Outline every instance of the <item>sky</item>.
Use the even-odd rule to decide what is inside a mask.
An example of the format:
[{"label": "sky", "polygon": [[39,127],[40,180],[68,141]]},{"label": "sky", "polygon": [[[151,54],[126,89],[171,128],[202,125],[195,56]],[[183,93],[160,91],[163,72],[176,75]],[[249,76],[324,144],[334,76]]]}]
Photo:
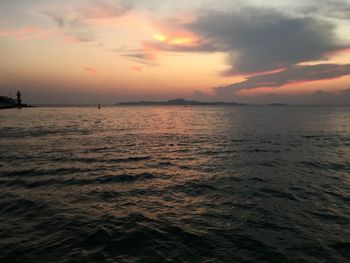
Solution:
[{"label": "sky", "polygon": [[350,104],[350,0],[310,0],[306,1],[248,0],[244,1],[224,0],[176,0],[74,0],[0,0],[0,95],[13,96],[17,90],[22,91],[24,102],[36,104],[89,104],[102,103],[109,104],[124,101],[151,100],[163,100],[177,98],[195,99],[205,101],[227,101],[263,104],[268,103],[313,104]]}]

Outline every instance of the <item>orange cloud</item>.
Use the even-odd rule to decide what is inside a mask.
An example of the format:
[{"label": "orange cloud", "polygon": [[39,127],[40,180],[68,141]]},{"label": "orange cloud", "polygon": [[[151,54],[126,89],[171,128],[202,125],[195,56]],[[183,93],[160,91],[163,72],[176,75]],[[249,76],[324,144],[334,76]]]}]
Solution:
[{"label": "orange cloud", "polygon": [[143,64],[146,60],[147,63],[156,61],[158,58],[158,53],[162,51],[168,51],[180,49],[185,48],[190,48],[198,46],[200,41],[197,37],[190,33],[176,30],[169,29],[167,30],[162,30],[166,33],[153,33],[152,36],[153,41],[145,41],[141,43],[141,48],[138,50],[134,50],[123,55],[125,57],[140,60]]},{"label": "orange cloud", "polygon": [[346,75],[344,76],[332,77],[316,80],[310,80],[292,81],[288,81],[285,85],[286,87],[291,86],[303,86],[311,83],[316,84],[321,84],[331,80],[339,80],[345,77]]},{"label": "orange cloud", "polygon": [[199,45],[200,39],[194,33],[186,30],[182,27],[183,21],[192,20],[192,16],[186,14],[185,18],[181,16],[176,17],[165,23],[155,22],[150,29],[150,31],[153,31],[152,37],[158,44],[174,46],[191,47]]},{"label": "orange cloud", "polygon": [[33,26],[28,26],[26,27],[25,27],[14,29],[0,30],[0,37],[6,37],[11,38],[17,40],[26,40],[39,39],[48,37],[51,33],[50,32],[39,27]]},{"label": "orange cloud", "polygon": [[144,64],[151,65],[158,59],[157,53],[158,49],[157,47],[151,44],[147,43],[142,43],[142,47],[139,49],[127,51],[119,50],[113,50],[113,52],[122,52],[122,57],[125,57],[134,61],[137,62]]},{"label": "orange cloud", "polygon": [[251,89],[240,90],[236,92],[237,95],[244,96],[253,96],[265,94],[273,92],[275,92],[276,88],[266,87],[261,87],[257,88]]},{"label": "orange cloud", "polygon": [[160,43],[169,45],[180,46],[189,47],[198,45],[199,41],[195,36],[183,33],[178,33],[174,32],[176,33],[170,33],[169,35],[157,33],[153,35],[153,39]]}]

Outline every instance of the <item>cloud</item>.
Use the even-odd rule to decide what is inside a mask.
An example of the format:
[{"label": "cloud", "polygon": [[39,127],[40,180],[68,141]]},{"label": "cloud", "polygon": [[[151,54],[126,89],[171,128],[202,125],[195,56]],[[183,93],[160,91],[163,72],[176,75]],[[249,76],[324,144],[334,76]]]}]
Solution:
[{"label": "cloud", "polygon": [[25,40],[40,39],[45,38],[50,35],[50,32],[39,27],[35,26],[25,26],[27,27],[16,28],[14,29],[0,30],[0,37],[3,37],[12,38],[16,40]]},{"label": "cloud", "polygon": [[[205,40],[207,51],[221,51],[228,54],[228,61],[231,68],[227,73],[234,74],[249,74],[285,68],[303,62],[321,60],[327,59],[329,53],[346,48],[337,37],[335,33],[335,26],[330,22],[310,17],[294,17],[272,9],[249,7],[243,7],[239,10],[230,12],[212,11],[207,11],[201,14],[196,21],[186,26]],[[199,46],[198,48],[201,52],[204,48]]]},{"label": "cloud", "polygon": [[281,71],[272,73],[259,75],[248,77],[245,81],[221,87],[215,89],[218,94],[224,94],[233,92],[244,89],[250,89],[266,87],[273,87],[277,88],[289,84],[294,84],[298,83],[314,81],[319,80],[325,80],[332,79],[348,75],[350,75],[350,64],[343,65],[333,64],[318,64],[320,65],[298,66],[293,66]]},{"label": "cloud", "polygon": [[92,4],[81,6],[74,10],[62,11],[47,11],[43,13],[48,16],[63,33],[64,35],[64,39],[73,42],[90,42],[96,40],[96,32],[94,24],[91,22],[94,20],[109,18],[118,17],[123,15],[131,9],[131,6],[129,5],[122,4],[117,1],[101,1],[96,1]]},{"label": "cloud", "polygon": [[[222,73],[226,76],[246,76],[246,81],[216,88],[216,92],[227,94],[240,90],[267,87],[279,87],[289,84],[336,78],[350,74],[350,65],[324,64],[304,66],[301,63],[329,60],[334,54],[344,52],[349,49],[350,45],[343,43],[336,33],[337,26],[333,20],[325,19],[320,16],[321,11],[317,9],[319,13],[307,15],[294,14],[271,8],[250,6],[243,4],[239,4],[230,11],[207,10],[200,12],[195,19],[175,25],[170,25],[170,33],[172,28],[182,28],[185,36],[192,36],[188,37],[170,35],[163,25],[164,35],[161,31],[151,43],[156,50],[182,52],[206,52],[210,53],[219,52],[226,54],[229,69]],[[335,5],[330,5],[328,1],[324,1],[322,5],[324,10],[334,8],[335,13]],[[187,40],[184,42],[175,42],[171,40],[179,38]]]},{"label": "cloud", "polygon": [[349,0],[313,0],[306,4],[306,5],[299,8],[300,9],[302,13],[309,15],[318,14],[322,16],[339,19],[346,20],[350,19],[350,4]]},{"label": "cloud", "polygon": [[117,1],[95,1],[95,3],[91,5],[80,8],[78,11],[82,19],[97,19],[114,17],[118,17],[125,14],[126,13],[132,8],[130,4],[124,4]]},{"label": "cloud", "polygon": [[140,63],[145,65],[154,66],[156,61],[158,58],[156,53],[157,51],[157,47],[152,46],[147,43],[143,43],[142,47],[139,49],[129,49],[125,47],[122,47],[111,50],[112,52],[117,53],[122,57],[129,59],[135,62]]},{"label": "cloud", "polygon": [[99,73],[97,69],[91,67],[88,67],[84,68],[85,71],[91,74],[95,75]]},{"label": "cloud", "polygon": [[[234,11],[224,11],[210,10],[202,11],[196,19],[175,25],[170,25],[168,31],[164,25],[160,27],[164,31],[154,36],[155,40],[149,44],[160,50],[166,51],[187,52],[222,52],[227,54],[227,61],[230,68],[223,75],[249,75],[284,69],[303,62],[325,60],[335,53],[348,48],[350,45],[344,45],[335,33],[336,26],[330,21],[308,16],[294,16],[274,9],[249,6],[240,6]],[[182,31],[171,32],[173,28],[182,28]]]},{"label": "cloud", "polygon": [[140,62],[142,62],[148,64],[148,63],[156,60],[157,59],[156,55],[152,53],[148,53],[140,50],[141,51],[136,52],[123,54],[122,56],[125,57],[132,59],[134,59]]},{"label": "cloud", "polygon": [[130,68],[132,71],[138,72],[142,72],[143,71],[143,67],[139,66],[134,66]]},{"label": "cloud", "polygon": [[45,12],[46,15],[51,18],[56,25],[62,32],[64,39],[73,42],[86,42],[95,41],[96,37],[95,31],[83,20],[79,18],[73,17],[68,16],[70,15],[64,15],[57,12]]}]

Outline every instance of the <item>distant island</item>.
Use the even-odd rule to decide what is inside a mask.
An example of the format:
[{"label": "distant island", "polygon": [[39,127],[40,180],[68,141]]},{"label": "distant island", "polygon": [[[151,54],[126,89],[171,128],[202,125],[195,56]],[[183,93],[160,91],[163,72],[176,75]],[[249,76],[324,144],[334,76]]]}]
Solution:
[{"label": "distant island", "polygon": [[280,103],[273,103],[269,104],[269,106],[288,106],[288,104]]},{"label": "distant island", "polygon": [[247,105],[243,103],[227,102],[204,102],[193,100],[188,100],[180,98],[179,99],[175,99],[166,101],[147,101],[127,102],[121,102],[114,105],[119,106],[149,106],[158,105],[179,106],[190,106],[190,105],[207,106],[225,105],[232,106],[242,106]]}]

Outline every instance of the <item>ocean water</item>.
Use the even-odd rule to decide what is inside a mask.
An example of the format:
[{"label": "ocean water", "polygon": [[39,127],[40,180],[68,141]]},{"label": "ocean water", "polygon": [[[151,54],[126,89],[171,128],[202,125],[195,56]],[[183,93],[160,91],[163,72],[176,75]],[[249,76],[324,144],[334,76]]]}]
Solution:
[{"label": "ocean water", "polygon": [[350,262],[350,107],[293,107],[243,106],[238,107],[127,107],[83,108],[33,108],[0,111],[0,262]]}]

